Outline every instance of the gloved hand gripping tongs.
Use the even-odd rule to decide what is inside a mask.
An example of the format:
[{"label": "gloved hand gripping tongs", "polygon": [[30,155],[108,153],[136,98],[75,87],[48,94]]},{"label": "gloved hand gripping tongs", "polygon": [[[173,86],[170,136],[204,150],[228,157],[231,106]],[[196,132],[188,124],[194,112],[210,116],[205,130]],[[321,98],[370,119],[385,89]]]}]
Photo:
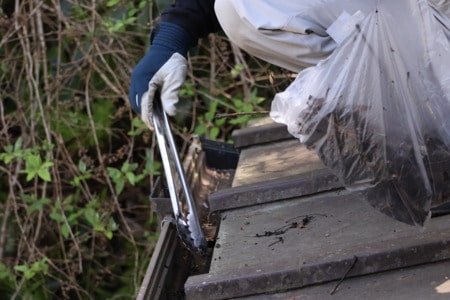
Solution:
[{"label": "gloved hand gripping tongs", "polygon": [[[152,117],[165,174],[168,187],[177,230],[181,239],[187,247],[201,252],[206,249],[206,242],[201,227],[194,200],[186,179],[182,164],[181,164],[169,123],[167,115],[162,108],[159,97],[155,97]],[[182,199],[184,200],[186,212],[183,211]],[[181,185],[181,189],[179,191],[176,187],[177,183]],[[184,194],[180,197],[180,191]]]}]

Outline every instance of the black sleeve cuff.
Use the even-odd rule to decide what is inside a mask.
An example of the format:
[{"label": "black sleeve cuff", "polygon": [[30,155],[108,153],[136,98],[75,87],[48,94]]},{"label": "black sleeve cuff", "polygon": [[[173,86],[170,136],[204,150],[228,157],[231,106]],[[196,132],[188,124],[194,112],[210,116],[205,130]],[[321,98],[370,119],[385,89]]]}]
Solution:
[{"label": "black sleeve cuff", "polygon": [[161,17],[161,21],[172,23],[178,25],[188,31],[192,38],[194,43],[200,38],[206,36],[210,33],[216,32],[220,30],[220,26],[214,11],[214,0],[176,0],[174,4],[173,4],[162,12]]}]

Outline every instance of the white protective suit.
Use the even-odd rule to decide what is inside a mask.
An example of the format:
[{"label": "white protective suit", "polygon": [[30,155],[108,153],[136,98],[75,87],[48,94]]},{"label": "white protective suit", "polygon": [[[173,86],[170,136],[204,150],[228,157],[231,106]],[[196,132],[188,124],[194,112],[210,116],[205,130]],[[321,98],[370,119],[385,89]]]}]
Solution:
[{"label": "white protective suit", "polygon": [[[292,0],[287,1],[275,0],[215,0],[215,7],[216,14],[223,29],[231,41],[247,52],[255,56],[274,64],[295,72],[316,64],[321,60],[329,56],[336,47],[336,43],[326,31],[333,22],[345,11],[350,15],[354,15],[358,11],[366,15],[376,7],[378,0],[310,0],[306,1]],[[429,0],[431,4],[450,17],[450,0]]]},{"label": "white protective suit", "polygon": [[232,42],[252,54],[274,64],[299,73],[297,77],[285,91],[277,94],[272,103],[271,117],[277,122],[286,124],[290,133],[319,155],[326,166],[330,168],[348,189],[364,191],[370,204],[386,214],[406,223],[423,225],[428,218],[431,209],[450,201],[450,34],[449,1],[403,0],[328,0],[316,1],[242,0],[216,0],[216,9],[219,21]]}]

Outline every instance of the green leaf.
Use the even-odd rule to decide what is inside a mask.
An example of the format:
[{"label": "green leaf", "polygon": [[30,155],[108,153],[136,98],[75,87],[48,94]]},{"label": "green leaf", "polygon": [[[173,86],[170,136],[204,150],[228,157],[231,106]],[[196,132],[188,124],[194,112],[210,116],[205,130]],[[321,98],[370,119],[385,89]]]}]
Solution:
[{"label": "green leaf", "polygon": [[127,172],[126,175],[127,178],[130,184],[134,186],[136,182],[136,178],[135,174],[131,172]]},{"label": "green leaf", "polygon": [[39,155],[31,154],[26,156],[26,160],[27,168],[29,168],[31,170],[35,170],[39,169],[40,166],[42,161]]},{"label": "green leaf", "polygon": [[138,18],[134,16],[130,16],[125,20],[125,24],[133,24],[137,19]]},{"label": "green leaf", "polygon": [[34,195],[26,194],[21,194],[22,199],[27,203],[30,204],[32,204],[38,201],[36,197],[36,195],[32,194]]},{"label": "green leaf", "polygon": [[108,228],[113,231],[116,231],[119,227],[118,225],[112,217],[111,217],[108,222]]},{"label": "green leaf", "polygon": [[14,280],[14,276],[10,269],[4,264],[1,261],[0,263],[0,281],[4,283],[9,282],[13,282]]},{"label": "green leaf", "polygon": [[26,167],[24,171],[27,175],[26,180],[29,181],[37,176],[41,178],[46,181],[50,181],[51,180],[49,171],[48,170],[49,167],[53,166],[53,163],[48,161],[43,163],[40,156],[35,154],[30,154],[25,156],[26,163]]},{"label": "green leaf", "polygon": [[69,236],[70,231],[69,230],[69,225],[68,227],[67,223],[63,223],[61,227],[61,232],[63,236],[63,237],[67,239]]},{"label": "green leaf", "polygon": [[61,214],[54,212],[53,212],[49,214],[50,218],[58,222],[63,222],[64,220],[64,216]]},{"label": "green leaf", "polygon": [[203,135],[207,130],[207,126],[205,124],[201,124],[197,126],[196,127],[194,131],[195,134],[198,135]]},{"label": "green leaf", "polygon": [[220,119],[216,119],[214,123],[215,125],[219,127],[225,124],[226,122],[226,118],[218,118]]},{"label": "green leaf", "polygon": [[220,130],[218,127],[213,127],[210,131],[210,138],[214,140],[215,139],[219,136]]},{"label": "green leaf", "polygon": [[120,178],[121,177],[121,173],[120,170],[117,169],[112,167],[108,167],[108,169],[107,167],[108,173],[111,179],[116,180]]},{"label": "green leaf", "polygon": [[240,99],[235,98],[232,100],[234,105],[237,109],[240,109],[242,107],[243,103],[244,102]]},{"label": "green leaf", "polygon": [[234,79],[235,78],[244,70],[244,66],[242,64],[238,64],[236,65],[235,65],[231,71],[231,75]]},{"label": "green leaf", "polygon": [[13,153],[14,148],[13,145],[7,145],[6,147],[5,145],[3,149],[7,152],[6,153],[12,154],[10,153]]},{"label": "green leaf", "polygon": [[94,225],[96,222],[96,214],[94,210],[95,209],[90,208],[86,208],[84,212],[84,216],[87,221],[92,225]]},{"label": "green leaf", "polygon": [[51,203],[51,200],[47,198],[45,198],[38,200],[34,200],[28,208],[28,212],[27,210],[28,215],[31,215],[33,212],[38,211],[43,211],[44,204],[45,205]]},{"label": "green leaf", "polygon": [[124,181],[119,181],[121,182],[117,182],[116,185],[116,190],[117,194],[119,194],[123,191],[124,187]]},{"label": "green leaf", "polygon": [[131,171],[132,171],[136,170],[138,166],[137,163],[132,163],[132,164],[125,162],[122,166],[121,171],[124,173]]},{"label": "green leaf", "polygon": [[136,183],[140,181],[145,178],[146,174],[140,174],[135,177],[135,181]]},{"label": "green leaf", "polygon": [[111,240],[113,236],[113,235],[112,231],[108,230],[106,232],[105,230],[105,235],[107,238],[107,239]]},{"label": "green leaf", "polygon": [[215,101],[210,103],[209,111],[205,114],[205,120],[208,121],[212,121],[215,117],[217,109],[218,102]]},{"label": "green leaf", "polygon": [[132,119],[132,128],[134,128],[127,133],[130,136],[137,136],[141,134],[147,129],[147,127],[143,121],[140,118],[136,117]]},{"label": "green leaf", "polygon": [[24,273],[28,271],[29,269],[28,265],[24,265],[26,264],[22,265],[18,265],[14,266],[14,270]]},{"label": "green leaf", "polygon": [[249,119],[249,116],[241,116],[236,118],[232,120],[231,119],[229,123],[233,125],[237,125],[246,123]]},{"label": "green leaf", "polygon": [[79,210],[75,212],[70,214],[67,218],[68,222],[71,224],[76,224],[78,223],[77,220],[83,213],[83,211],[81,210]]},{"label": "green leaf", "polygon": [[131,17],[132,16],[133,16],[139,12],[140,11],[136,8],[132,8],[128,10],[127,15]]},{"label": "green leaf", "polygon": [[14,151],[18,151],[22,149],[22,147],[23,141],[21,137],[19,137],[16,141],[14,145]]},{"label": "green leaf", "polygon": [[106,4],[107,7],[112,7],[117,5],[120,1],[121,0],[109,0]]},{"label": "green leaf", "polygon": [[51,162],[47,161],[43,163],[40,167],[41,168],[49,168],[53,166],[54,165],[53,162]]},{"label": "green leaf", "polygon": [[49,170],[47,169],[40,168],[37,173],[39,177],[45,181],[50,182],[51,180],[51,178]]},{"label": "green leaf", "polygon": [[81,183],[82,178],[77,176],[78,177],[76,177],[70,182],[73,186],[78,187],[80,186],[80,181]]},{"label": "green leaf", "polygon": [[147,5],[146,1],[142,1],[138,3],[140,4],[138,6],[140,10],[141,8],[141,10]]},{"label": "green leaf", "polygon": [[252,104],[248,103],[244,103],[246,104],[243,104],[242,109],[243,112],[249,112],[253,111],[253,107]]},{"label": "green leaf", "polygon": [[31,279],[36,275],[36,271],[33,270],[26,264],[22,265],[18,265],[14,266],[14,270],[15,270],[24,274],[24,275],[27,280]]},{"label": "green leaf", "polygon": [[252,90],[251,95],[251,102],[255,104],[260,104],[264,102],[265,100],[265,98],[264,97],[260,97],[257,95],[258,91],[256,88]]},{"label": "green leaf", "polygon": [[86,171],[86,165],[83,160],[79,160],[78,167],[78,168],[81,173],[85,173]]},{"label": "green leaf", "polygon": [[34,262],[31,268],[31,272],[32,270],[35,274],[36,273],[40,272],[47,273],[48,269],[48,265],[46,264],[47,260],[47,258],[44,258],[38,261]]},{"label": "green leaf", "polygon": [[28,171],[26,179],[26,181],[30,181],[31,180],[36,176],[37,172],[38,171],[34,171],[35,170],[31,171]]},{"label": "green leaf", "polygon": [[99,222],[95,224],[94,225],[94,230],[98,232],[104,232],[105,230],[105,228],[103,224]]},{"label": "green leaf", "polygon": [[7,153],[3,153],[1,154],[0,155],[0,159],[4,161],[6,163],[4,164],[9,164],[14,158],[15,156],[13,154]]}]

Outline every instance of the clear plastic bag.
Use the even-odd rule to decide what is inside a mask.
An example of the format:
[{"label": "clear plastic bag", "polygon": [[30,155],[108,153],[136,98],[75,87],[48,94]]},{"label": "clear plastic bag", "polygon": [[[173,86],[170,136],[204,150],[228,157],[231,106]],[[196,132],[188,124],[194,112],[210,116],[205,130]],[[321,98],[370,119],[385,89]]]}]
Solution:
[{"label": "clear plastic bag", "polygon": [[299,138],[301,142],[316,151],[326,165],[333,170],[348,189],[364,190],[371,205],[388,215],[406,223],[423,225],[427,218],[431,207],[450,201],[450,25],[449,18],[426,1],[408,0],[380,0],[375,11],[356,24],[354,29],[335,50],[332,55],[318,64],[299,73],[295,81],[282,93],[277,94],[272,104],[271,117],[277,122],[286,124],[290,133]]}]

